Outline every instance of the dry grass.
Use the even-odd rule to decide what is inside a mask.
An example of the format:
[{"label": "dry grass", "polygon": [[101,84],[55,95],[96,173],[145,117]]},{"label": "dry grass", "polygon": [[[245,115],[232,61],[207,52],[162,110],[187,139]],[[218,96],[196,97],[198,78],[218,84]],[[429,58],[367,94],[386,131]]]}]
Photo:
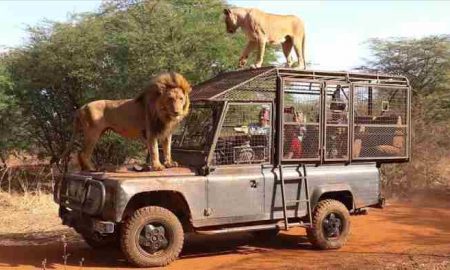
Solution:
[{"label": "dry grass", "polygon": [[41,232],[53,231],[68,228],[61,225],[61,222],[58,216],[58,208],[57,204],[53,202],[53,198],[51,194],[32,195],[27,193],[18,195],[19,194],[9,194],[4,192],[0,192],[0,216],[2,217],[0,220],[0,235],[4,236],[10,234]]}]

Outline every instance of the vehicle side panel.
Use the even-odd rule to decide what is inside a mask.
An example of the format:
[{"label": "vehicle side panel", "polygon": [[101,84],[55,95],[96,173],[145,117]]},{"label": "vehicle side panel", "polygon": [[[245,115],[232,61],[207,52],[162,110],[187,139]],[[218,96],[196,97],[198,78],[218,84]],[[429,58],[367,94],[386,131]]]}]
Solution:
[{"label": "vehicle side panel", "polygon": [[[250,178],[244,177],[229,179],[216,177],[216,181],[223,181],[224,185],[230,181],[235,181],[233,188],[223,189],[222,196],[209,196],[208,205],[213,213],[221,212],[217,215],[212,215],[206,219],[192,221],[196,227],[222,225],[245,222],[277,220],[282,218],[281,184],[278,180],[278,169],[260,167],[260,171],[264,180],[264,204],[262,214],[260,206],[248,207],[255,202],[258,193],[252,194],[248,183]],[[307,166],[307,173],[310,193],[311,205],[313,209],[320,197],[328,192],[351,192],[355,208],[377,204],[380,192],[379,187],[379,172],[374,163],[343,166],[339,165],[327,165],[318,167],[312,166]],[[296,165],[283,167],[283,174],[286,185],[286,201],[306,199],[304,181],[297,181],[302,168]],[[304,201],[300,203],[287,203],[288,217],[304,217],[307,213],[307,205]],[[254,178],[257,176],[253,173],[246,173]],[[231,173],[224,170],[219,173]],[[242,181],[240,185],[236,182]]]},{"label": "vehicle side panel", "polygon": [[180,177],[164,177],[141,179],[137,179],[122,181],[118,183],[118,187],[116,200],[115,214],[114,218],[116,222],[120,222],[127,204],[131,199],[134,196],[140,193],[155,191],[168,191],[179,192],[185,199],[189,207],[191,214],[192,220],[200,220],[204,218],[204,210],[206,207],[207,200],[206,183],[206,177],[200,176],[182,176]]}]

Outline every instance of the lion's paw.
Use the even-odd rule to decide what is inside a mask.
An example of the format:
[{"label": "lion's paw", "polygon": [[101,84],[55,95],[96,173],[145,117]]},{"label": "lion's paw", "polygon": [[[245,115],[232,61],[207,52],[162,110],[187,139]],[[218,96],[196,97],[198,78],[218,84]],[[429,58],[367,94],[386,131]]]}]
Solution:
[{"label": "lion's paw", "polygon": [[166,161],[164,164],[165,167],[168,168],[174,167],[178,167],[178,163],[175,161]]},{"label": "lion's paw", "polygon": [[153,164],[152,166],[152,170],[155,171],[161,171],[165,169],[165,166],[161,164]]}]

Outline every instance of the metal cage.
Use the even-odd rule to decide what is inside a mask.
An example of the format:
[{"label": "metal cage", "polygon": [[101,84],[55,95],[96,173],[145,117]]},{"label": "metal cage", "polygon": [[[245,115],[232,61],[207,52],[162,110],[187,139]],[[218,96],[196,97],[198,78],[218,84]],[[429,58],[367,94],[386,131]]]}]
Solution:
[{"label": "metal cage", "polygon": [[[248,163],[266,163],[277,157],[283,162],[292,162],[313,163],[371,161],[385,162],[408,161],[410,156],[410,97],[411,93],[408,80],[402,76],[340,72],[308,71],[270,67],[236,71],[221,74],[214,78],[194,87],[191,97],[193,102],[215,101],[227,103],[222,120],[216,133],[209,160],[212,165],[222,165]],[[270,124],[273,130],[268,138],[264,138],[264,142],[257,142],[256,138],[240,133],[233,128],[248,126],[250,122],[257,122],[259,106],[272,103]],[[272,143],[272,138],[280,138],[280,144]]]},{"label": "metal cage", "polygon": [[271,155],[272,127],[272,103],[248,103],[228,102],[218,130],[214,145],[215,146],[211,160],[211,165],[257,164],[270,162]]}]

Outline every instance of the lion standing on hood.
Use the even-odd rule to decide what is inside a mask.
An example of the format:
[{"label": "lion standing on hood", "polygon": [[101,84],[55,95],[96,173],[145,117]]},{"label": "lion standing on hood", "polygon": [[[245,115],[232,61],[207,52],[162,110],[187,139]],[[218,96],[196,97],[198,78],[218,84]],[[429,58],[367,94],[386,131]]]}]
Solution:
[{"label": "lion standing on hood", "polygon": [[[74,132],[68,150],[73,145],[76,131],[80,131],[84,134],[83,147],[77,157],[82,170],[96,170],[90,159],[97,141],[106,130],[111,130],[127,138],[144,140],[151,155],[151,164],[152,170],[162,170],[166,167],[175,167],[179,165],[171,158],[171,140],[173,131],[181,120],[188,114],[190,104],[189,95],[191,87],[187,80],[180,73],[162,73],[153,79],[148,87],[136,99],[116,100],[99,100],[88,103],[76,111],[74,122]],[[164,165],[160,163],[158,147],[158,138],[163,142]]]},{"label": "lion standing on hood", "polygon": [[279,15],[266,13],[254,8],[233,8],[224,10],[226,29],[228,33],[235,33],[240,26],[247,37],[248,42],[239,59],[239,67],[243,67],[246,63],[250,53],[256,49],[258,53],[256,63],[251,67],[258,68],[262,66],[266,43],[275,44],[282,44],[282,49],[287,61],[287,66],[291,68],[292,64],[290,54],[293,47],[298,59],[297,64],[299,68],[306,69],[304,50],[305,44],[305,31],[303,21],[297,17],[292,15]]}]

